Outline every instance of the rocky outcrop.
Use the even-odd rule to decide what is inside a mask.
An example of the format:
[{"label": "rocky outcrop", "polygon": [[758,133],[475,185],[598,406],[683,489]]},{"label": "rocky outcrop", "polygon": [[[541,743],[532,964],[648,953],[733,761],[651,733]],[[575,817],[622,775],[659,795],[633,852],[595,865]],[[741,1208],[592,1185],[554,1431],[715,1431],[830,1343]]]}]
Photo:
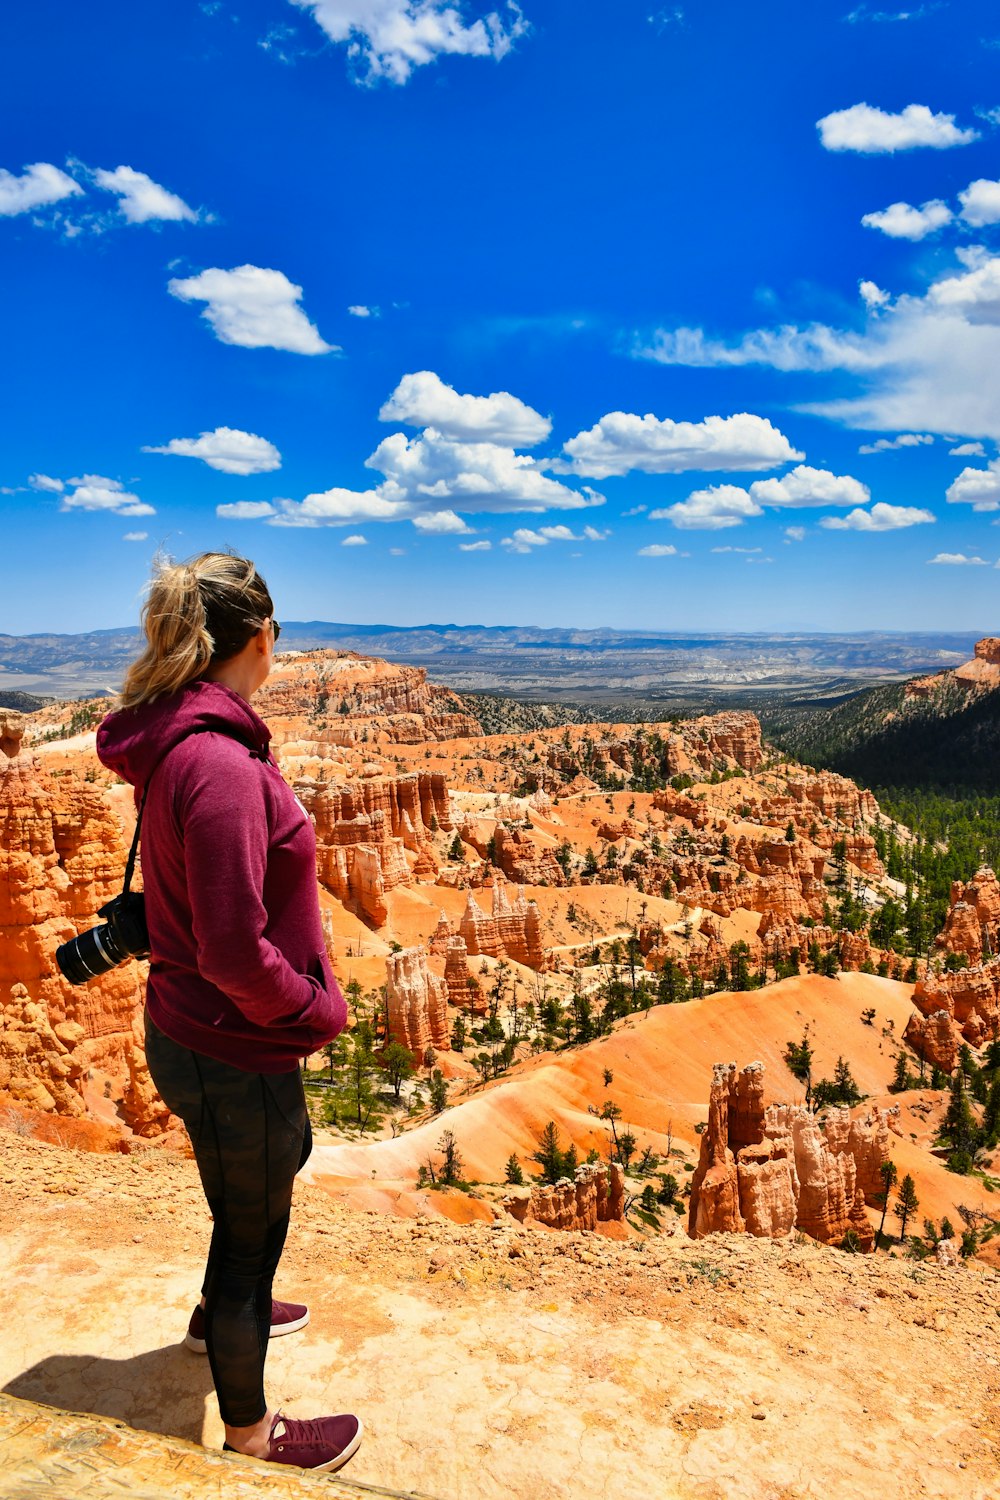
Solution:
[{"label": "rocky outcrop", "polygon": [[1000,953],[1000,883],[992,869],[983,866],[968,883],[954,882],[951,889],[949,910],[944,927],[936,939],[936,946],[945,952],[951,952],[964,956],[971,966],[978,966],[982,961]]},{"label": "rocky outcrop", "polygon": [[954,677],[964,685],[981,688],[993,688],[1000,684],[1000,639],[989,637],[976,642],[973,660],[960,666],[954,670]]},{"label": "rocky outcrop", "polygon": [[[423,862],[425,872],[437,869],[429,845],[434,830],[452,830],[447,784],[440,773],[420,772],[408,776],[359,780],[348,784],[334,784],[301,777],[294,784],[297,795],[314,820],[317,842],[317,868],[320,880],[335,897],[377,927],[383,926],[388,918],[387,893],[398,886],[409,884]],[[413,873],[405,857],[407,849],[417,854]]]},{"label": "rocky outcrop", "polygon": [[141,1032],[144,966],[129,961],[83,986],[72,986],[61,976],[54,957],[57,946],[99,922],[98,910],[121,886],[132,815],[130,802],[120,803],[121,817],[108,792],[96,784],[48,772],[33,753],[21,747],[25,721],[7,711],[0,726],[0,1092],[34,1109],[81,1117],[88,1076],[103,1075],[105,1095],[121,1121],[137,1134],[155,1135],[175,1124],[154,1091],[145,1062]]},{"label": "rocky outcrop", "polygon": [[482,955],[509,959],[541,972],[548,966],[549,958],[542,940],[540,915],[536,903],[527,901],[521,888],[514,903],[510,902],[505,884],[498,882],[492,887],[492,907],[489,915],[482,911],[471,890],[458,929],[469,955]]},{"label": "rocky outcrop", "polygon": [[[964,1041],[974,1048],[980,1047],[1000,1029],[1000,956],[973,968],[928,975],[918,982],[913,992],[913,1002],[920,1015],[911,1017],[906,1030],[907,1039],[915,1046],[918,1038],[928,1060],[949,1071],[953,1070],[958,1049]],[[947,1031],[940,1018],[942,1012],[948,1019]],[[925,1028],[923,1018],[930,1019],[930,1026]],[[950,1032],[951,1045],[945,1040]]]},{"label": "rocky outcrop", "polygon": [[449,933],[448,943],[445,955],[445,966],[444,979],[450,1004],[474,1016],[486,1015],[487,1010],[487,995],[469,968],[465,940],[460,934]]},{"label": "rocky outcrop", "polygon": [[889,1112],[875,1111],[864,1119],[852,1120],[849,1110],[831,1110],[823,1125],[802,1105],[763,1105],[763,1065],[758,1062],[738,1072],[735,1064],[716,1065],[713,1073],[707,1126],[702,1135],[699,1164],[692,1179],[688,1231],[693,1239],[715,1232],[746,1232],[758,1236],[779,1237],[797,1228],[823,1243],[840,1244],[850,1232],[863,1250],[872,1248],[875,1239],[865,1211],[865,1202],[881,1189],[878,1167],[888,1158]]},{"label": "rocky outcrop", "polygon": [[428,969],[426,951],[421,947],[411,947],[389,955],[386,961],[386,992],[389,1039],[403,1046],[420,1058],[429,1045],[438,1051],[450,1050],[447,1010],[447,990],[444,982]]},{"label": "rocky outcrop", "polygon": [[599,1223],[622,1222],[624,1218],[624,1175],[619,1163],[612,1163],[608,1168],[598,1164],[585,1164],[577,1168],[574,1181],[564,1178],[554,1185],[535,1185],[511,1193],[503,1199],[503,1208],[523,1224],[539,1223],[554,1229],[569,1231],[594,1231]]}]

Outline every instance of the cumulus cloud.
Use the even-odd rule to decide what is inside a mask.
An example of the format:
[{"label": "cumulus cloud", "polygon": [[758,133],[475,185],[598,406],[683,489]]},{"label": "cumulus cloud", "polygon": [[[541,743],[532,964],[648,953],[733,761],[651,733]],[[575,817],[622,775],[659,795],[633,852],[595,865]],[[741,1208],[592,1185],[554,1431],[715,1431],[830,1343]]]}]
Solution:
[{"label": "cumulus cloud", "polygon": [[739,554],[743,555],[760,553],[764,550],[760,547],[748,548],[727,545],[711,548],[712,554]]},{"label": "cumulus cloud", "polygon": [[744,412],[728,417],[710,416],[696,423],[612,411],[592,427],[566,442],[564,449],[570,462],[565,466],[569,471],[602,479],[636,470],[648,473],[675,473],[690,470],[727,470],[750,471],[774,468],[803,457],[768,419]]},{"label": "cumulus cloud", "polygon": [[980,442],[968,442],[957,445],[949,450],[949,456],[978,457],[985,457],[985,450],[984,445]]},{"label": "cumulus cloud", "polygon": [[357,304],[350,305],[347,309],[349,315],[359,318],[367,318],[378,315],[378,310],[365,305]]},{"label": "cumulus cloud", "polygon": [[98,169],[92,174],[98,187],[119,196],[119,210],[129,223],[138,224],[157,221],[198,221],[198,213],[192,209],[178,196],[160,185],[147,175],[128,166],[122,165],[113,170]]},{"label": "cumulus cloud", "polygon": [[958,195],[961,206],[960,217],[971,227],[981,227],[1000,223],[1000,180],[976,179]]},{"label": "cumulus cloud", "polygon": [[442,510],[419,515],[413,517],[413,525],[420,531],[431,534],[467,534],[470,530],[465,521],[452,510]]},{"label": "cumulus cloud", "polygon": [[367,538],[360,534],[350,534],[341,541],[341,546],[350,547],[363,546],[368,545]]},{"label": "cumulus cloud", "polygon": [[67,491],[63,495],[60,509],[64,511],[78,510],[111,512],[123,516],[136,516],[151,515],[155,513],[154,507],[141,501],[138,496],[125,490],[119,481],[91,474],[69,479]]},{"label": "cumulus cloud", "polygon": [[918,208],[904,202],[895,202],[884,210],[865,214],[861,221],[864,226],[876,229],[890,237],[917,242],[951,222],[953,213],[942,200],[930,200]]},{"label": "cumulus cloud", "polygon": [[867,154],[890,153],[922,147],[943,149],[967,144],[979,138],[977,130],[957,128],[954,115],[933,112],[925,105],[911,104],[895,115],[863,102],[834,112],[816,122],[822,145],[829,151],[849,151]]},{"label": "cumulus cloud", "polygon": [[417,427],[430,427],[449,438],[467,441],[489,441],[517,447],[531,447],[546,438],[551,430],[551,421],[508,392],[495,392],[485,397],[460,394],[433,372],[425,370],[405,375],[380,410],[379,417],[383,422],[398,422]]},{"label": "cumulus cloud", "polygon": [[216,505],[216,514],[222,518],[236,520],[256,520],[274,516],[278,513],[274,504],[268,501],[241,501]]},{"label": "cumulus cloud", "polygon": [[651,544],[639,549],[636,555],[646,557],[655,557],[674,556],[679,555],[678,550],[673,544]]},{"label": "cumulus cloud", "polygon": [[546,546],[551,542],[567,541],[572,542],[579,542],[583,540],[603,541],[609,533],[603,533],[590,526],[585,527],[583,535],[576,534],[566,525],[551,525],[534,529],[520,528],[514,532],[512,537],[502,538],[502,545],[516,552],[528,552],[533,548]]},{"label": "cumulus cloud", "polygon": [[820,520],[820,526],[829,529],[869,532],[882,532],[906,528],[916,525],[934,523],[936,518],[930,511],[913,507],[897,506],[880,502],[867,511],[857,508],[844,517],[825,517]]},{"label": "cumulus cloud", "polygon": [[800,542],[804,540],[806,533],[806,528],[803,526],[796,525],[785,528],[785,537],[791,542]]},{"label": "cumulus cloud", "polygon": [[985,469],[965,468],[947,489],[945,498],[949,504],[969,504],[976,512],[990,512],[1000,509],[1000,459],[996,459]]},{"label": "cumulus cloud", "polygon": [[168,284],[169,293],[183,302],[206,302],[202,315],[221,342],[247,348],[273,348],[309,355],[325,354],[338,348],[325,342],[300,306],[302,288],[291,282],[282,272],[248,264],[228,270],[210,268],[188,278],[173,278]]},{"label": "cumulus cloud", "polygon": [[176,438],[161,446],[144,446],[141,451],[148,453],[199,458],[212,468],[224,473],[243,476],[274,471],[281,467],[281,453],[271,442],[254,434],[227,427],[220,427],[210,432],[204,432],[197,438]]},{"label": "cumulus cloud", "polygon": [[412,440],[397,432],[384,439],[365,464],[387,476],[381,491],[391,499],[404,499],[422,510],[452,508],[463,512],[574,509],[603,504],[603,497],[588,489],[579,492],[549,477],[533,459],[497,442],[455,442],[431,428]]},{"label": "cumulus cloud", "polygon": [[751,330],[730,341],[712,338],[699,328],[661,329],[633,349],[634,355],[664,363],[704,367],[759,364],[783,371],[842,371],[865,379],[859,395],[803,404],[799,409],[855,427],[893,432],[910,431],[955,435],[1000,437],[1000,408],[995,398],[995,372],[1000,363],[1000,258],[974,248],[958,252],[962,270],[933,282],[924,296],[905,295],[886,307],[871,310],[861,331],[843,330],[820,324]]},{"label": "cumulus cloud", "polygon": [[863,505],[870,499],[869,487],[848,475],[840,476],[805,465],[800,465],[782,477],[756,481],[750,486],[749,493],[756,504],[771,507],[813,507]]},{"label": "cumulus cloud", "polygon": [[470,543],[459,543],[459,550],[466,552],[474,552],[491,550],[492,545],[490,541],[486,540],[481,540]]},{"label": "cumulus cloud", "polygon": [[445,55],[504,58],[516,40],[530,29],[517,5],[508,0],[505,18],[495,10],[468,23],[463,17],[461,0],[321,0],[290,0],[296,6],[311,13],[332,42],[346,44],[349,64],[362,82],[389,81],[398,84],[406,83],[414,69],[428,64]]},{"label": "cumulus cloud", "polygon": [[148,539],[148,532],[144,531],[131,531],[123,534],[123,540],[130,542],[141,542]]},{"label": "cumulus cloud", "polygon": [[37,491],[51,493],[62,493],[65,488],[64,480],[41,473],[34,473],[29,476],[28,483],[31,488]]},{"label": "cumulus cloud", "polygon": [[862,279],[859,283],[859,292],[868,309],[874,310],[887,304],[891,299],[889,293],[870,280]]},{"label": "cumulus cloud", "polygon": [[0,169],[0,216],[13,216],[58,202],[68,197],[82,194],[83,190],[74,179],[51,163],[39,162],[25,167],[21,175],[15,175],[5,169]]},{"label": "cumulus cloud", "polygon": [[754,501],[747,491],[737,486],[723,484],[695,491],[686,500],[666,508],[650,511],[651,520],[667,519],[678,529],[720,530],[741,525],[746,520],[763,515],[763,508]]},{"label": "cumulus cloud", "polygon": [[970,556],[960,553],[948,553],[942,552],[928,560],[930,565],[971,566],[991,566],[986,560],[978,556]]},{"label": "cumulus cloud", "polygon": [[861,445],[858,450],[859,454],[871,455],[902,448],[912,448],[933,444],[935,440],[933,435],[925,434],[903,433],[892,439],[880,438],[875,443]]},{"label": "cumulus cloud", "polygon": [[339,526],[364,521],[388,522],[411,519],[415,511],[407,500],[388,500],[376,490],[357,492],[334,486],[327,491],[308,494],[300,503],[290,499],[278,500],[278,513],[269,520],[268,524],[285,527],[313,527],[323,525]]}]

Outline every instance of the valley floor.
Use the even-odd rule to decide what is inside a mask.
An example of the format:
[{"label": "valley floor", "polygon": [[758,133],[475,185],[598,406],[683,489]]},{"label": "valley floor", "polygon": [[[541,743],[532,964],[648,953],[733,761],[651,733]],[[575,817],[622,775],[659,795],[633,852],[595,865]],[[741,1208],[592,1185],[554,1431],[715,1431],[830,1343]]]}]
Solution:
[{"label": "valley floor", "polygon": [[[777,1500],[870,1498],[881,1493],[983,1500],[995,1494],[1000,1437],[1000,1323],[997,1272],[976,1263],[952,1270],[887,1258],[853,1257],[793,1238],[773,1243],[726,1235],[692,1244],[683,1234],[623,1244],[597,1236],[361,1214],[331,1202],[318,1187],[300,1184],[277,1294],[310,1301],[313,1319],[302,1334],[275,1342],[269,1358],[269,1388],[294,1416],[348,1408],[361,1414],[369,1436],[345,1477],[451,1500],[593,1500]],[[83,1155],[4,1132],[0,1173],[0,1267],[5,1288],[0,1388],[14,1396],[124,1420],[135,1428],[222,1445],[207,1360],[188,1353],[180,1343],[197,1292],[209,1224],[192,1162],[152,1150],[128,1157]]]}]

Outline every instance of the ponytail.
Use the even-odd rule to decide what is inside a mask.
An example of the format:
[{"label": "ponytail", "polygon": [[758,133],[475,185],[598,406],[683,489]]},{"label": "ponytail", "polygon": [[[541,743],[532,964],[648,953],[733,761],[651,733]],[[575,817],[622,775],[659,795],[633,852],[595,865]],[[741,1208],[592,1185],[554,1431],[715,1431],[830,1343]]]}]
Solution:
[{"label": "ponytail", "polygon": [[132,707],[175,692],[201,675],[209,666],[237,655],[273,613],[273,605],[266,585],[250,560],[228,553],[204,553],[186,563],[174,563],[167,557],[158,557],[140,622],[148,644],[126,672],[121,697],[122,707]]}]

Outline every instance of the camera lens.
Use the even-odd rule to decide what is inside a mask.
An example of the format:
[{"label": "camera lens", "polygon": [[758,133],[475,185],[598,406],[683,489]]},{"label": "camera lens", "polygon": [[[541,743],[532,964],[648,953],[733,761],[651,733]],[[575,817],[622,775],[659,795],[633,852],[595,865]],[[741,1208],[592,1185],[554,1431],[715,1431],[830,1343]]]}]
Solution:
[{"label": "camera lens", "polygon": [[112,969],[129,957],[129,953],[119,945],[109,925],[104,923],[83,933],[56,949],[56,961],[64,977],[73,984],[81,984]]}]

